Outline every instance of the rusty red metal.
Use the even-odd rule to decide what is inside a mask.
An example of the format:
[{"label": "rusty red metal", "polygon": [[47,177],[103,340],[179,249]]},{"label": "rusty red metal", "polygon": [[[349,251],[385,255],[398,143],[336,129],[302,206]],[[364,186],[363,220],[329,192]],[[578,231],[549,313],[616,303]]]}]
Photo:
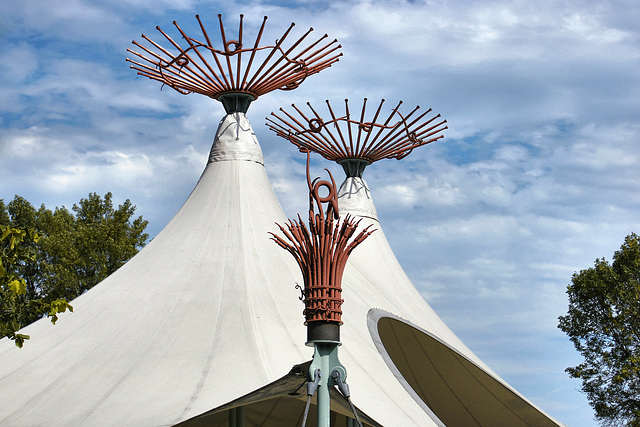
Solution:
[{"label": "rusty red metal", "polygon": [[[342,304],[342,278],[349,254],[374,231],[367,227],[356,234],[360,221],[355,221],[348,215],[339,221],[336,185],[332,175],[328,170],[331,181],[315,179],[311,182],[309,166],[310,152],[307,152],[307,179],[309,191],[309,215],[307,227],[298,214],[298,220],[291,220],[284,226],[277,224],[285,238],[270,232],[273,240],[295,258],[303,275],[304,287],[302,291],[302,299],[305,304],[305,324],[312,322],[329,322],[341,324]],[[328,191],[327,196],[321,196],[320,191]],[[323,204],[328,205],[324,213]]]},{"label": "rusty red metal", "polygon": [[256,98],[275,89],[290,90],[295,88],[310,75],[317,73],[337,62],[342,53],[336,53],[341,47],[336,40],[328,41],[327,34],[310,43],[304,43],[314,29],[312,28],[292,43],[285,43],[295,24],[291,24],[287,30],[273,44],[260,46],[267,19],[265,16],[252,46],[246,47],[243,37],[243,15],[241,15],[237,39],[229,39],[226,34],[221,15],[218,15],[220,40],[214,40],[210,37],[198,15],[196,15],[204,42],[188,36],[174,20],[173,24],[186,44],[182,47],[168,34],[159,27],[155,27],[170,44],[167,49],[143,34],[142,38],[146,41],[146,45],[132,41],[141,51],[127,50],[138,57],[139,61],[126,58],[138,74],[163,83],[183,94],[195,92],[216,99],[226,93],[246,93]]},{"label": "rusty red metal", "polygon": [[267,118],[267,126],[279,136],[290,141],[302,151],[310,150],[318,153],[327,159],[339,162],[348,159],[362,160],[368,164],[386,158],[401,159],[410,154],[413,149],[431,143],[445,136],[441,133],[447,128],[445,119],[441,119],[440,114],[434,115],[430,109],[418,115],[419,105],[405,115],[400,112],[401,100],[386,118],[380,114],[385,100],[382,99],[370,120],[365,119],[367,102],[365,97],[359,116],[355,118],[350,112],[348,99],[345,99],[345,113],[337,116],[329,101],[326,101],[329,117],[324,118],[307,102],[310,112],[306,113],[292,103],[293,112],[278,109],[283,114],[270,113],[275,119]]}]

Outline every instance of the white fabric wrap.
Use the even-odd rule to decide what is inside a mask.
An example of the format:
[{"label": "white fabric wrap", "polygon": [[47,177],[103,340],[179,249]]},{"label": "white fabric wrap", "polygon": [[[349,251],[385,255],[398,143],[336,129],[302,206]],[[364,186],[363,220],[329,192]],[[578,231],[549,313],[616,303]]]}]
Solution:
[{"label": "white fabric wrap", "polygon": [[237,112],[226,115],[220,122],[212,148],[210,152],[209,163],[220,161],[237,160],[242,160],[253,161],[264,165],[264,160],[261,148],[253,130],[249,122],[244,113]]},{"label": "white fabric wrap", "polygon": [[369,189],[365,181],[360,177],[347,177],[340,187],[338,194],[338,198],[339,208],[341,216],[348,214],[355,216],[365,217],[378,221],[377,212],[372,200]]}]

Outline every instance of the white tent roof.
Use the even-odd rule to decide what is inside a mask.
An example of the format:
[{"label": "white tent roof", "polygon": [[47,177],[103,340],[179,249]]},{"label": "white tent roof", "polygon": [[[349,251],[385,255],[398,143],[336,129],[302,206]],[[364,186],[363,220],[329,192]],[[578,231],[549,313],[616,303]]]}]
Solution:
[{"label": "white tent roof", "polygon": [[[32,337],[22,350],[6,339],[0,341],[0,387],[6,394],[0,401],[0,424],[11,426],[102,426],[228,425],[229,408],[245,406],[247,425],[298,425],[304,408],[304,368],[313,351],[304,345],[306,335],[296,283],[303,283],[294,259],[269,239],[268,233],[287,220],[271,188],[264,167],[260,147],[244,114],[235,112],[222,119],[206,168],[188,200],[164,230],[127,264],[72,303],[75,312],[63,316],[55,327],[45,319],[28,326],[23,332]],[[453,424],[461,420],[474,420],[481,425],[553,425],[557,424],[512,390],[463,345],[427,305],[405,275],[385,239],[363,180],[344,183],[340,196],[341,215],[350,212],[379,229],[352,253],[343,281],[343,322],[340,358],[347,370],[353,403],[362,411],[367,425],[423,426]],[[343,423],[349,408],[336,396],[331,408],[337,421]],[[446,414],[450,411],[463,414],[450,419]]]}]

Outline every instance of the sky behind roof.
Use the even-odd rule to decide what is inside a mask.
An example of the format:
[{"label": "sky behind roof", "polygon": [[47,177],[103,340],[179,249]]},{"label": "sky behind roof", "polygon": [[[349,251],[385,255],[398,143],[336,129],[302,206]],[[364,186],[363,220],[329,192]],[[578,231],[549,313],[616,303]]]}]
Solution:
[{"label": "sky behind roof", "polygon": [[[222,13],[228,31],[236,35],[239,13],[244,13],[247,40],[268,14],[265,40],[274,41],[292,21],[299,36],[310,27],[340,41],[344,57],[331,68],[309,78],[296,91],[271,93],[255,101],[247,113],[264,150],[267,172],[288,217],[305,210],[304,156],[265,127],[265,116],[291,104],[338,102],[347,97],[358,106],[365,96],[373,103],[384,97],[391,105],[402,99],[407,109],[429,106],[448,120],[446,138],[417,150],[401,161],[385,160],[368,167],[365,173],[386,235],[405,270],[430,305],[476,354],[527,398],[570,427],[596,425],[578,382],[563,371],[581,360],[556,324],[567,308],[566,286],[574,272],[590,267],[597,257],[610,259],[628,233],[639,232],[640,184],[638,173],[640,123],[640,10],[633,1],[486,1],[293,1],[284,6],[272,1],[224,2],[122,0],[53,2],[34,0],[5,4],[0,21],[0,60],[3,65],[0,95],[0,197],[8,202],[16,193],[37,205],[70,207],[91,192],[113,192],[116,202],[131,199],[155,236],[183,204],[202,171],[223,109],[220,103],[197,95],[185,96],[130,71],[126,51],[142,32],[159,41],[156,25],[176,36],[173,19],[189,34],[200,35],[194,15],[198,12],[207,28],[217,29],[217,13]],[[344,176],[338,166],[315,158],[314,168],[329,167],[337,178]]]}]

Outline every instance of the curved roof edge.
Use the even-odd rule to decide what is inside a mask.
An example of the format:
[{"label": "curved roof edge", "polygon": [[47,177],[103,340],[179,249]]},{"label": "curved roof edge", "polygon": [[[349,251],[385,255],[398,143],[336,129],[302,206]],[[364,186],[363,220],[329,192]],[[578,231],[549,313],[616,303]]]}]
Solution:
[{"label": "curved roof edge", "polygon": [[520,426],[564,426],[540,410],[499,377],[488,372],[472,360],[440,338],[407,320],[381,309],[371,308],[367,315],[367,325],[374,344],[387,365],[405,389],[438,425],[495,426],[501,425]]}]

